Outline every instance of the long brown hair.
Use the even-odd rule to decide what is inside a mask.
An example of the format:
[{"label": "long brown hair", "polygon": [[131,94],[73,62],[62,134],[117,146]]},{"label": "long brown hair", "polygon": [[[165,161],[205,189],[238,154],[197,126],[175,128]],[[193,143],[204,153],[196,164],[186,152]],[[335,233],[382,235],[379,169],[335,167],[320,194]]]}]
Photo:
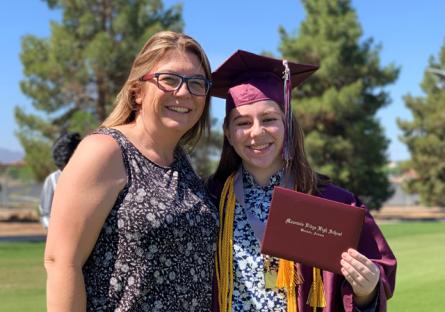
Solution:
[{"label": "long brown hair", "polygon": [[[292,117],[292,127],[293,131],[292,136],[295,141],[295,145],[294,156],[291,162],[290,169],[291,173],[295,180],[294,189],[301,192],[312,194],[317,191],[317,185],[320,181],[318,175],[313,170],[308,162],[304,146],[304,133],[295,116]],[[242,160],[228,141],[225,136],[223,144],[220,160],[217,168],[213,176],[209,180],[210,183],[218,181],[223,184],[227,178],[238,169],[242,162]],[[226,116],[223,125],[224,129],[228,129],[229,123],[229,116]]]},{"label": "long brown hair", "polygon": [[[142,86],[140,79],[143,75],[149,72],[165,55],[169,50],[177,50],[183,52],[189,52],[195,54],[198,58],[205,72],[206,78],[210,80],[211,74],[210,64],[204,51],[197,41],[190,37],[184,34],[171,31],[161,31],[149,38],[135,58],[127,80],[118,94],[115,101],[113,110],[101,126],[104,127],[112,127],[130,123],[135,120],[137,111],[137,106],[135,102],[135,98]],[[180,141],[181,145],[189,144],[193,146],[197,143],[204,132],[209,133],[210,121],[210,114],[209,110],[210,102],[210,97],[209,93],[206,97],[204,110],[198,122],[188,131],[183,136]]]}]

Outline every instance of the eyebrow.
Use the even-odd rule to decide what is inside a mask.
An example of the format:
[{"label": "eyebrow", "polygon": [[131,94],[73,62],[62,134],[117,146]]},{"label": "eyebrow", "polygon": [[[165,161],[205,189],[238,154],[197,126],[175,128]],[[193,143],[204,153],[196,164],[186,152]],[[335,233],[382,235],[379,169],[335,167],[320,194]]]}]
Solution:
[{"label": "eyebrow", "polygon": [[185,75],[177,71],[168,69],[159,69],[161,70],[156,70],[156,73],[173,74],[174,74],[190,78],[202,78],[206,79],[206,78],[205,74],[197,73],[195,73],[191,75]]}]

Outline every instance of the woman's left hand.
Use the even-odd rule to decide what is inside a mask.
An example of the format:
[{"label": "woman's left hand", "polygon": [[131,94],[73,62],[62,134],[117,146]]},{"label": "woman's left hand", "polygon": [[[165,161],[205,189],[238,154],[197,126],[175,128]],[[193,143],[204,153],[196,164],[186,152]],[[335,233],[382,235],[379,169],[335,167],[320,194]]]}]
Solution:
[{"label": "woman's left hand", "polygon": [[380,271],[376,264],[356,250],[351,248],[346,252],[342,252],[341,269],[342,273],[351,286],[352,286],[356,301],[359,305],[364,305],[372,301],[375,295],[376,286],[380,277]]}]

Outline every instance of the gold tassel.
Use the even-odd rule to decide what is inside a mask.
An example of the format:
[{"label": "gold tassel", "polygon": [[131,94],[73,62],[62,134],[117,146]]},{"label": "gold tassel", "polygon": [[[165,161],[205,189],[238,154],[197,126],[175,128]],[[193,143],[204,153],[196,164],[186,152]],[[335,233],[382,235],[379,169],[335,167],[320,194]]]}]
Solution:
[{"label": "gold tassel", "polygon": [[296,274],[295,265],[293,261],[283,260],[285,259],[279,259],[279,264],[277,276],[277,280],[276,284],[277,288],[285,288],[287,292],[287,312],[296,312],[298,311],[296,291],[295,286],[296,288]]},{"label": "gold tassel", "polygon": [[316,312],[318,307],[322,308],[326,307],[326,301],[324,291],[323,281],[322,281],[320,269],[314,267],[313,270],[313,280],[309,294],[308,298],[307,303],[308,304],[313,307],[313,311]]}]

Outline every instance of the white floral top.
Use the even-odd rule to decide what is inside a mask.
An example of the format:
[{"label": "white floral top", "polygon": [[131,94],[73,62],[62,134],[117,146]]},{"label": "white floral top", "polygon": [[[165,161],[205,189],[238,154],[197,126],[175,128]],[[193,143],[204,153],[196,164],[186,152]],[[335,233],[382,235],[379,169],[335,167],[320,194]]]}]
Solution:
[{"label": "white floral top", "polygon": [[[233,311],[287,311],[286,295],[284,290],[270,289],[265,289],[264,272],[264,259],[260,252],[260,246],[248,221],[243,208],[238,202],[235,207],[234,230],[234,252],[233,256],[235,277],[234,276]],[[266,221],[269,211],[273,188],[280,183],[280,179],[281,173],[279,172],[271,177],[268,185],[264,187],[257,184],[252,176],[243,168],[243,182],[246,208],[253,212],[262,222]],[[278,266],[276,258],[272,263],[273,266]]]}]

